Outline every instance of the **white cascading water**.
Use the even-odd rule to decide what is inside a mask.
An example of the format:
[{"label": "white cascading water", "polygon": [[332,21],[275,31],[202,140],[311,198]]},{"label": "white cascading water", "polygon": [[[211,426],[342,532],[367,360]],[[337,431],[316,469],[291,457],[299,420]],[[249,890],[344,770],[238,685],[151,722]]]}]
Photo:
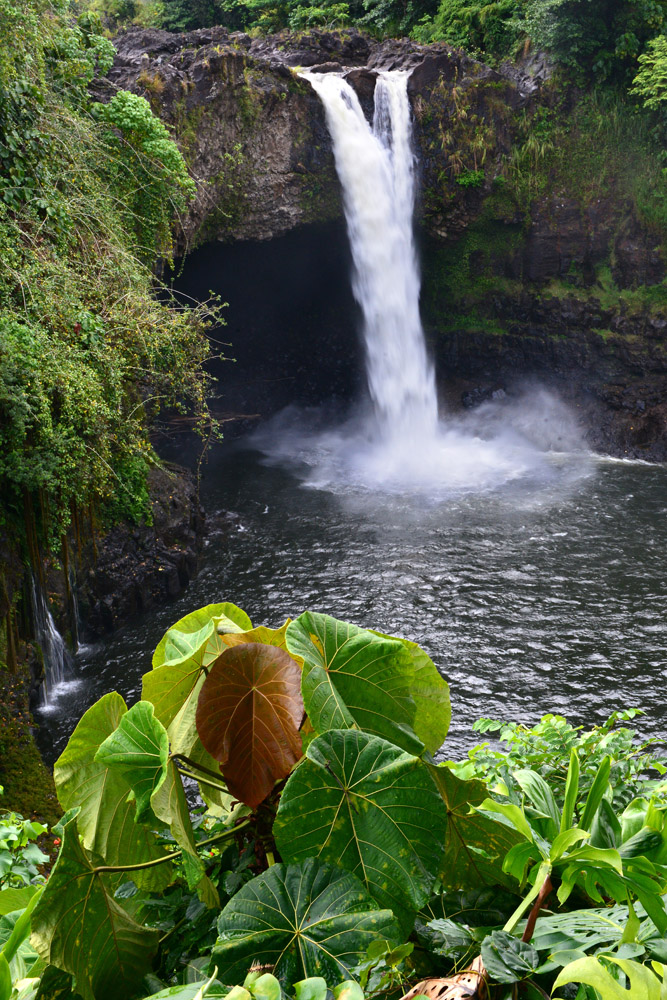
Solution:
[{"label": "white cascading water", "polygon": [[305,480],[312,486],[340,491],[357,489],[441,497],[463,490],[485,490],[536,471],[543,463],[543,454],[555,444],[558,451],[579,447],[579,430],[565,408],[542,390],[509,405],[487,403],[472,412],[439,420],[434,370],[427,354],[419,311],[420,278],[413,235],[415,162],[411,139],[411,115],[407,89],[408,71],[388,71],[377,74],[373,124],[367,121],[355,91],[340,75],[302,72],[323,102],[342,191],[346,221],[354,265],[353,290],[362,310],[368,382],[373,408],[372,420],[354,415],[340,426],[317,431],[298,412],[290,408],[255,435],[256,444],[274,461],[296,460],[310,469]]},{"label": "white cascading water", "polygon": [[419,312],[419,275],[413,237],[414,159],[411,144],[411,120],[407,89],[408,71],[379,73],[376,85],[373,127],[368,124],[355,91],[344,79],[333,74],[305,74],[323,102],[334,149],[336,166],[342,187],[346,220],[354,263],[353,290],[363,312],[368,382],[381,434],[397,446],[431,439],[437,434],[438,412],[434,373],[426,352]]},{"label": "white cascading water", "polygon": [[64,640],[58,631],[50,611],[44,594],[33,577],[31,583],[32,608],[36,638],[42,654],[44,670],[44,681],[42,685],[42,708],[48,708],[52,701],[56,688],[64,683],[72,661]]}]

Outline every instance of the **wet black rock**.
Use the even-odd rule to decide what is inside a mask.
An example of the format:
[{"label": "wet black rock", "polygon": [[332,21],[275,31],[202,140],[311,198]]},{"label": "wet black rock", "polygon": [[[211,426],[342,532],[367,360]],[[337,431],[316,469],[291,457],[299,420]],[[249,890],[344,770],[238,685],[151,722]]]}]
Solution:
[{"label": "wet black rock", "polygon": [[77,594],[84,638],[90,639],[110,631],[130,615],[159,606],[179,595],[196,574],[203,541],[205,522],[203,512],[197,500],[193,480],[185,471],[154,469],[150,476],[150,488],[153,525],[137,527],[120,524],[96,542],[96,553],[87,545],[84,562],[89,564],[77,576]]}]

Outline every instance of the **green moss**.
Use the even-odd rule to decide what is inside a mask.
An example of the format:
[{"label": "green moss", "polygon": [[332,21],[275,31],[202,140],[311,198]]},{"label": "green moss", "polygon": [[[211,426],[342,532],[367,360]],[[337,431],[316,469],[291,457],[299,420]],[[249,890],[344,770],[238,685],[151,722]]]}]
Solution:
[{"label": "green moss", "polygon": [[204,111],[204,105],[196,105],[189,109],[187,105],[187,97],[185,96],[174,106],[176,131],[180,148],[185,161],[191,169],[197,154],[198,137],[201,127]]},{"label": "green moss", "polygon": [[508,224],[495,217],[494,205],[489,203],[478,220],[469,227],[458,242],[444,244],[430,239],[424,253],[423,294],[424,315],[427,325],[443,329],[461,325],[461,317],[475,317],[476,329],[482,321],[497,332],[502,329],[497,322],[488,318],[489,304],[495,294],[511,295],[518,292],[521,283],[502,274],[504,261],[521,247],[524,237],[522,226],[515,224]]},{"label": "green moss", "polygon": [[315,174],[310,173],[301,175],[300,192],[300,202],[305,222],[329,221],[340,217],[342,213],[342,206],[339,181],[333,167]]},{"label": "green moss", "polygon": [[561,279],[552,279],[540,289],[541,298],[554,297],[560,299],[573,298],[579,301],[590,301],[603,310],[623,313],[629,316],[662,313],[667,307],[667,280],[655,285],[641,285],[636,288],[622,289],[615,283],[610,266],[606,263],[597,269],[595,282],[589,287],[579,287]]},{"label": "green moss", "polygon": [[34,742],[31,729],[33,722],[28,709],[27,698],[27,671],[25,667],[18,675],[11,675],[5,670],[0,669],[0,784],[5,790],[0,802],[0,811],[15,811],[27,817],[36,817],[50,825],[55,824],[62,814],[56,796],[52,776],[45,766]]}]

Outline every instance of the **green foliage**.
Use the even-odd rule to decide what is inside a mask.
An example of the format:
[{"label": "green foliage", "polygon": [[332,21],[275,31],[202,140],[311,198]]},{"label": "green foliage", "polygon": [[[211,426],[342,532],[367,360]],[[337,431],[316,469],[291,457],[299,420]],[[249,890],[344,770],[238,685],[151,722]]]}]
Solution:
[{"label": "green foliage", "polygon": [[534,49],[547,51],[556,64],[564,70],[569,79],[581,84],[593,81],[600,83],[626,84],[636,70],[638,57],[642,60],[648,52],[647,70],[654,60],[652,53],[658,51],[667,14],[665,0],[644,0],[631,4],[618,0],[497,0],[488,4],[480,0],[441,0],[437,12],[425,14],[412,30],[413,37],[420,42],[444,41],[481,56],[487,61],[514,57],[522,44],[530,43]]},{"label": "green foliage", "polygon": [[466,188],[477,188],[483,186],[485,177],[484,170],[476,170],[464,169],[456,176],[455,181],[459,186]]},{"label": "green foliage", "polygon": [[170,31],[188,31],[198,28],[209,27],[219,22],[218,7],[214,0],[163,0],[161,7],[160,26]]},{"label": "green foliage", "polygon": [[322,6],[297,6],[290,14],[288,18],[288,27],[293,30],[301,30],[312,27],[324,27],[329,28],[345,26],[349,22],[350,16],[348,3],[333,3]]},{"label": "green foliage", "polygon": [[431,895],[439,868],[447,826],[447,812],[425,764],[382,739],[352,730],[331,731],[309,743],[305,759],[286,783],[273,830],[282,857],[291,862],[313,857],[337,863],[358,876],[377,903],[392,910],[406,932],[413,926],[414,915]]},{"label": "green foliage", "polygon": [[638,58],[639,70],[633,81],[630,94],[638,98],[646,109],[653,111],[664,111],[667,104],[667,36],[663,34],[653,39],[647,46],[647,51]]},{"label": "green foliage", "polygon": [[660,963],[654,963],[655,972],[648,968],[628,959],[609,957],[611,961],[629,978],[629,990],[623,987],[599,959],[592,957],[579,959],[565,967],[556,980],[555,988],[571,983],[586,984],[594,988],[601,1000],[661,1000],[664,995],[664,968]]},{"label": "green foliage", "polygon": [[579,80],[617,81],[625,83],[637,64],[637,58],[650,40],[662,30],[667,14],[667,5],[661,0],[642,0],[631,4],[616,0],[528,0],[525,12],[524,28],[536,47],[547,49],[558,63]]},{"label": "green foliage", "polygon": [[109,180],[125,195],[123,199],[127,227],[134,225],[139,243],[137,249],[139,255],[150,260],[156,253],[165,256],[171,255],[171,224],[174,213],[182,212],[195,193],[195,184],[189,176],[182,156],[163,123],[155,117],[146,98],[121,90],[106,104],[93,105],[93,111],[100,121],[113,127],[113,131],[104,132],[104,139],[116,154],[109,166]]},{"label": "green foliage", "polygon": [[[663,958],[667,913],[662,895],[667,888],[667,809],[661,785],[629,771],[635,797],[621,810],[613,808],[612,766],[634,767],[633,741],[610,723],[596,739],[556,719],[561,738],[555,749],[544,731],[518,732],[511,768],[485,750],[470,755],[463,778],[430,757],[450,722],[448,691],[428,656],[413,643],[308,612],[276,629],[256,625],[235,605],[219,602],[177,621],[160,641],[144,683],[143,699],[129,709],[117,694],[106,695],[83,716],[54,770],[60,801],[65,809],[60,856],[40,896],[13,895],[7,905],[27,906],[20,926],[31,925],[34,951],[25,956],[36,984],[59,975],[59,989],[73,990],[85,1000],[146,996],[176,1000],[228,996],[235,1000],[280,1000],[283,991],[296,1000],[357,1000],[408,990],[412,977],[449,972],[480,953],[490,979],[499,985],[521,983],[531,997],[569,963],[605,952],[615,960]],[[286,783],[272,768],[277,743],[284,743],[285,711],[299,741]],[[238,751],[242,759],[227,778],[227,764]],[[555,887],[548,917],[537,915]],[[566,750],[570,761],[563,781],[560,771]],[[375,677],[375,712],[369,691]],[[267,765],[259,784],[255,768]]]},{"label": "green foliage", "polygon": [[5,0],[0,5],[0,360],[0,496],[5,520],[15,531],[24,519],[31,552],[37,542],[57,545],[74,508],[93,505],[107,523],[123,517],[138,521],[151,517],[145,478],[154,456],[147,438],[147,426],[162,406],[191,406],[204,421],[206,380],[201,367],[208,350],[204,335],[208,311],[175,309],[166,294],[158,302],[152,266],[171,250],[170,226],[173,210],[181,211],[194,190],[176,146],[142,99],[121,92],[92,119],[87,87],[96,72],[105,72],[113,57],[113,48],[100,32],[99,19],[88,13],[76,20],[67,0],[29,0],[21,7],[22,29],[14,29],[16,9]]},{"label": "green foliage", "polygon": [[36,821],[26,820],[17,813],[7,813],[0,816],[0,889],[14,888],[18,889],[45,881],[38,867],[49,860],[49,856],[43,853],[35,842],[47,832],[47,828]]},{"label": "green foliage", "polygon": [[344,27],[351,24],[382,35],[407,34],[420,19],[435,12],[437,0],[349,0],[345,2],[326,0],[314,4],[309,0],[197,0],[190,2],[183,0],[162,0],[160,26],[172,31],[181,31],[221,24],[232,30],[252,31],[266,34],[286,29],[297,31],[318,27],[330,30]]},{"label": "green foliage", "polygon": [[276,865],[244,886],[223,910],[218,921],[219,936],[211,959],[228,982],[242,977],[253,962],[270,966],[289,985],[309,976],[323,976],[330,986],[346,978],[350,969],[373,940],[387,940],[398,944],[399,933],[391,911],[378,908],[355,875],[310,858],[300,864]]},{"label": "green foliage", "polygon": [[[306,612],[288,627],[286,639],[289,652],[304,659],[304,670],[302,687],[305,708],[317,732],[354,725],[392,741],[410,752],[421,752],[423,745],[415,730],[418,713],[427,710],[429,695],[439,703],[441,710],[436,731],[428,733],[429,749],[434,752],[445,738],[449,719],[448,689],[429,658],[412,644],[340,622],[327,616]],[[418,702],[413,696],[418,673],[420,687],[425,687]]]},{"label": "green foliage", "polygon": [[511,56],[522,33],[516,18],[522,8],[519,0],[499,0],[489,3],[478,0],[442,0],[434,17],[423,17],[411,33],[418,42],[427,42],[445,41],[453,46],[463,48],[470,52],[483,53],[487,59]]},{"label": "green foliage", "polygon": [[481,952],[485,968],[494,980],[500,983],[514,983],[526,979],[539,967],[539,955],[533,946],[520,940],[504,931],[495,930],[483,940]]},{"label": "green foliage", "polygon": [[113,1000],[120,996],[135,995],[137,980],[148,970],[158,945],[158,933],[138,925],[114,898],[109,878],[96,871],[79,841],[75,809],[65,815],[58,828],[63,840],[59,858],[32,916],[32,941],[44,962],[72,972],[76,977],[77,992],[86,1000]]},{"label": "green foliage", "polygon": [[472,727],[478,733],[498,733],[501,742],[507,744],[507,751],[495,750],[487,743],[479,745],[469,752],[469,763],[456,766],[456,772],[462,776],[473,774],[482,777],[491,785],[524,768],[529,768],[545,779],[559,808],[563,806],[572,750],[576,751],[579,765],[579,799],[582,803],[604,758],[610,756],[609,786],[613,793],[613,804],[617,807],[626,806],[640,790],[645,793],[652,787],[645,779],[645,773],[652,769],[665,774],[665,763],[652,752],[656,741],[640,744],[635,731],[619,724],[643,714],[635,709],[615,712],[603,723],[590,730],[570,725],[562,716],[546,715],[532,728],[521,724],[480,718]]}]

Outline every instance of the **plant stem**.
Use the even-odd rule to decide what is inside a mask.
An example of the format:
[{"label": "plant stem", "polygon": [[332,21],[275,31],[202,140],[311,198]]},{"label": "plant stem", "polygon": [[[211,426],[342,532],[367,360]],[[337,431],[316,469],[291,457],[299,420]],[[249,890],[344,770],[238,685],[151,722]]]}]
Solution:
[{"label": "plant stem", "polygon": [[525,898],[510,917],[504,926],[503,930],[509,933],[513,931],[516,925],[526,911],[533,903],[538,896],[544,881],[551,874],[551,866],[549,862],[545,861],[540,865],[534,886]]},{"label": "plant stem", "polygon": [[198,763],[186,755],[182,754],[173,754],[170,759],[176,761],[182,761],[194,770],[207,775],[218,780],[221,780],[221,774],[209,769]]},{"label": "plant stem", "polygon": [[522,936],[522,941],[526,943],[530,941],[533,935],[537,918],[540,910],[553,887],[550,875],[549,873],[542,884],[537,897],[529,914],[524,932]]},{"label": "plant stem", "polygon": [[221,784],[209,780],[201,776],[183,769],[178,771],[180,774],[195,780],[199,783],[226,793],[229,794],[227,787]]},{"label": "plant stem", "polygon": [[[183,848],[153,860],[138,865],[120,866],[103,866],[92,869],[90,874],[105,874],[136,871],[151,868],[159,865],[167,861],[171,861],[183,855]],[[240,830],[249,825],[251,821],[249,818],[236,826],[225,831],[209,839],[196,844],[196,848],[204,847],[224,839],[235,834]]]}]

